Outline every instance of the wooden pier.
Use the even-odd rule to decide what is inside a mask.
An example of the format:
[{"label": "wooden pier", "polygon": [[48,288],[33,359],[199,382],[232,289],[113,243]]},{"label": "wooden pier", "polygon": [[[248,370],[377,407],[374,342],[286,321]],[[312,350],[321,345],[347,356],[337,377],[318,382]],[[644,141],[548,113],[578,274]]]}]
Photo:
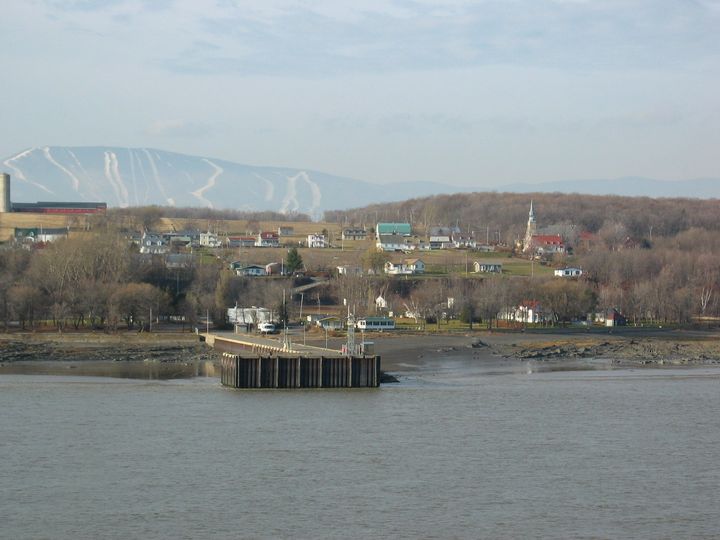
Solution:
[{"label": "wooden pier", "polygon": [[365,388],[380,387],[380,368],[381,360],[379,356],[364,356],[360,357],[344,356],[269,356],[223,353],[221,361],[221,381],[223,385],[235,388]]}]

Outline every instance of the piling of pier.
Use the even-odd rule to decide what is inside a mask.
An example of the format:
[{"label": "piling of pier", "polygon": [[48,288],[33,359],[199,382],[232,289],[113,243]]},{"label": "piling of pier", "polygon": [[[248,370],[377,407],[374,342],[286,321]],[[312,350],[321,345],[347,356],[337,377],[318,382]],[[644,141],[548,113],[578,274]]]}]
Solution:
[{"label": "piling of pier", "polygon": [[381,360],[379,356],[281,356],[243,355],[224,353],[221,360],[221,381],[223,385],[235,388],[359,388],[378,387],[380,380],[380,366]]}]

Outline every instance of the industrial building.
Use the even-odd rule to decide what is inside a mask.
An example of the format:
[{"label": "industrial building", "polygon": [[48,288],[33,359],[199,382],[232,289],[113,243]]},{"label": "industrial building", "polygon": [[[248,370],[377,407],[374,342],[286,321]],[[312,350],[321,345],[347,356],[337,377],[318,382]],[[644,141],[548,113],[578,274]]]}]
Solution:
[{"label": "industrial building", "polygon": [[0,173],[0,213],[8,213],[12,212],[23,213],[50,214],[93,214],[106,212],[107,204],[103,202],[49,202],[45,201],[33,203],[15,203],[11,202],[11,186],[10,175],[5,173]]}]

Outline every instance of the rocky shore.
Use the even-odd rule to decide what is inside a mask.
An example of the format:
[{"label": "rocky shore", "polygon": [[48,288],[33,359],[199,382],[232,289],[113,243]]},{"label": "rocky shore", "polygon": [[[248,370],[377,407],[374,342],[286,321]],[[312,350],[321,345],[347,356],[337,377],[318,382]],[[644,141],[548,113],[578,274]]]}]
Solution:
[{"label": "rocky shore", "polygon": [[[720,336],[715,332],[690,334],[670,331],[652,335],[644,335],[640,332],[623,336],[603,334],[592,335],[564,333],[560,332],[549,334],[486,332],[475,332],[471,334],[434,334],[416,335],[388,334],[374,337],[376,353],[382,355],[384,371],[396,372],[421,370],[430,363],[436,365],[445,359],[462,357],[473,362],[542,361],[554,362],[603,359],[617,365],[640,366],[691,365],[720,365]],[[219,358],[219,354],[199,341],[194,334],[98,334],[0,334],[0,365],[33,361],[92,362],[148,362],[171,363],[214,362]]]},{"label": "rocky shore", "polygon": [[71,334],[67,335],[21,335],[13,334],[0,337],[0,364],[30,361],[95,362],[144,362],[151,361],[167,363],[172,362],[184,363],[202,361],[213,361],[218,357],[216,352],[199,342],[196,336],[181,335],[149,337]]},{"label": "rocky shore", "polygon": [[499,346],[497,350],[505,356],[525,360],[576,359],[580,358],[595,359],[609,359],[614,364],[641,365],[720,365],[720,344],[717,340],[697,341],[679,341],[654,338],[628,339],[609,341],[605,340],[594,341],[582,340],[559,340],[551,343],[545,342]]}]

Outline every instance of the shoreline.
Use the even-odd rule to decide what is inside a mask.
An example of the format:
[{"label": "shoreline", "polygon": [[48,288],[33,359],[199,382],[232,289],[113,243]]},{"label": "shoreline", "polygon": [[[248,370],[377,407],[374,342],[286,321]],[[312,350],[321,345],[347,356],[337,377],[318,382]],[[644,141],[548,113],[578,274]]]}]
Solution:
[{"label": "shoreline", "polygon": [[[469,368],[520,365],[531,362],[537,365],[547,364],[561,370],[564,364],[570,369],[576,369],[578,365],[606,365],[612,367],[720,366],[720,332],[668,330],[659,332],[632,331],[612,333],[582,333],[558,330],[550,332],[503,332],[483,330],[460,334],[366,334],[366,340],[375,342],[375,353],[382,357],[383,371],[390,374],[410,374],[436,370],[448,363],[461,364]],[[116,364],[120,363],[199,364],[216,363],[220,354],[200,342],[197,335],[188,333],[167,333],[139,334],[133,332],[117,334],[91,333],[22,333],[0,334],[0,373],[8,371],[7,366],[36,363],[77,363]]]}]

